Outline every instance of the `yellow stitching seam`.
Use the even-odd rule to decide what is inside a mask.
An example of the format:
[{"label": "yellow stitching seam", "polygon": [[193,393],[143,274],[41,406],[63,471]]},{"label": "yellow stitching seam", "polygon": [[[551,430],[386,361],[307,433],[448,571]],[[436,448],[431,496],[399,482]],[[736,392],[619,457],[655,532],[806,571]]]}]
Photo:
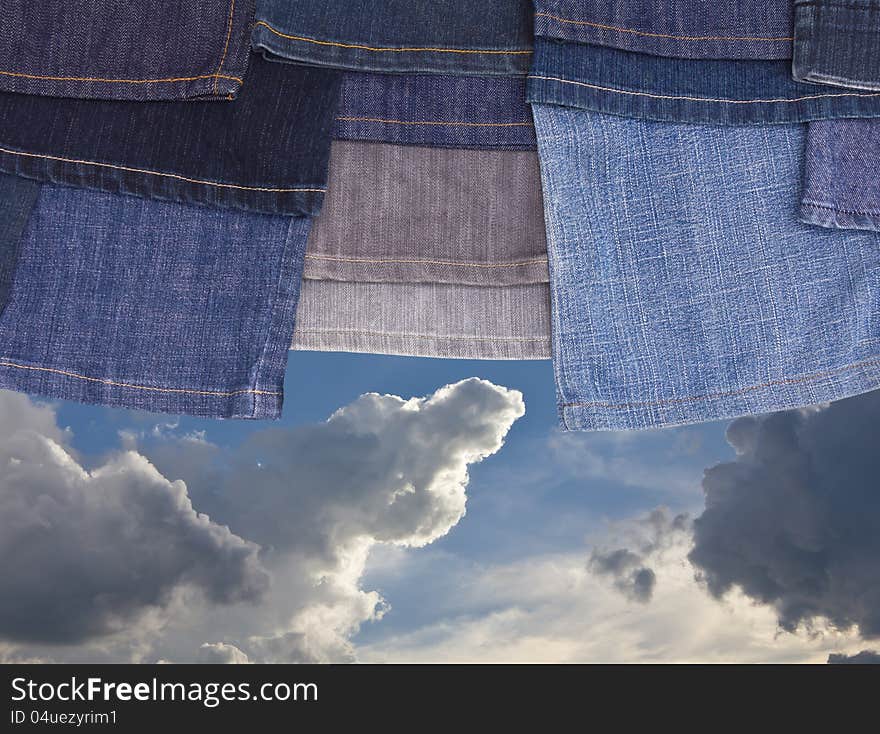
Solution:
[{"label": "yellow stitching seam", "polygon": [[848,97],[852,96],[859,97],[878,97],[880,93],[867,94],[854,92],[848,93],[818,94],[795,98],[761,99],[749,100],[735,100],[669,95],[661,95],[650,93],[624,90],[554,77],[530,75],[530,79],[553,81],[585,87],[586,88],[626,95],[647,97],[657,99],[733,104],[790,103],[826,98]]},{"label": "yellow stitching seam", "polygon": [[84,165],[88,165],[134,173],[145,174],[171,178],[189,183],[240,190],[276,193],[309,192],[326,193],[326,188],[272,188],[243,186],[189,178],[175,174],[91,161],[67,158],[42,154],[37,154],[15,151],[0,147],[0,153],[17,156],[50,160],[65,163]]},{"label": "yellow stitching seam", "polygon": [[509,263],[478,263],[415,259],[381,259],[353,258],[307,253],[305,258],[341,262],[377,264],[418,264],[481,268],[500,268],[519,267],[538,264],[547,264],[546,258]]},{"label": "yellow stitching seam", "polygon": [[297,329],[295,334],[311,334],[315,335],[332,334],[349,334],[365,336],[384,336],[400,338],[434,339],[443,340],[494,342],[550,342],[550,337],[522,338],[516,338],[476,337],[462,336],[432,335],[359,330],[327,330]]},{"label": "yellow stitching seam", "polygon": [[157,79],[144,79],[140,80],[126,79],[115,79],[80,77],[66,77],[46,76],[4,71],[0,70],[0,76],[4,76],[30,79],[54,81],[90,82],[105,83],[118,83],[145,84],[170,82],[182,82],[216,78],[232,80],[242,84],[243,80],[238,77],[227,75],[217,74],[213,74],[185,77]]},{"label": "yellow stitching seam", "polygon": [[218,76],[222,70],[227,54],[233,26],[234,16],[235,0],[231,0],[228,16],[226,38],[223,53],[220,62],[216,71],[213,88],[214,94],[217,94],[218,88]]},{"label": "yellow stitching seam", "polygon": [[648,32],[585,21],[579,21],[563,18],[552,14],[541,12],[536,12],[535,17],[545,17],[563,23],[574,25],[584,26],[647,37],[672,39],[686,41],[746,41],[769,42],[792,42],[794,37],[753,37],[699,36],[681,36]]},{"label": "yellow stitching seam", "polygon": [[387,47],[373,47],[356,44],[347,44],[321,40],[282,33],[263,21],[258,21],[255,26],[263,26],[274,34],[286,39],[310,43],[323,46],[364,50],[374,52],[426,52],[468,54],[503,55],[519,55],[532,54],[531,50],[514,51],[467,49],[458,49],[423,47],[401,47],[397,48]]},{"label": "yellow stitching seam", "polygon": [[880,365],[880,359],[867,360],[833,370],[817,373],[798,378],[787,378],[754,385],[731,391],[711,393],[699,396],[686,396],[679,398],[651,401],[615,404],[599,402],[573,403],[565,403],[562,407],[600,407],[614,409],[623,409],[632,407],[686,403],[735,396],[766,388],[813,381],[861,368]]},{"label": "yellow stitching seam", "polygon": [[180,393],[221,397],[229,397],[241,394],[270,395],[279,396],[283,393],[249,389],[226,392],[170,388],[162,388],[126,383],[105,379],[91,377],[68,371],[51,368],[23,365],[7,361],[0,361],[0,367],[6,367],[34,371],[53,373],[86,381],[104,384],[109,386],[165,393]]},{"label": "yellow stitching seam", "polygon": [[492,123],[461,122],[457,121],[406,121],[389,119],[362,117],[337,117],[336,120],[344,122],[364,122],[390,124],[418,126],[443,126],[482,127],[519,127],[521,126],[532,127],[532,123],[526,122]]}]

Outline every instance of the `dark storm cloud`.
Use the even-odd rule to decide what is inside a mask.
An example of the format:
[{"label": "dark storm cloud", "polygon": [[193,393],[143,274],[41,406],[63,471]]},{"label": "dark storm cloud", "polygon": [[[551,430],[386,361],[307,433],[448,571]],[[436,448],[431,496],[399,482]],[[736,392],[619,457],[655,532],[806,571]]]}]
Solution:
[{"label": "dark storm cloud", "polygon": [[781,627],[789,631],[824,618],[838,628],[858,627],[863,637],[880,637],[880,391],[841,401],[819,410],[782,412],[764,417],[739,419],[730,424],[726,437],[737,452],[737,459],[707,469],[703,483],[707,508],[694,522],[694,546],[689,558],[713,595],[719,597],[735,586],[754,599],[774,607]]},{"label": "dark storm cloud", "polygon": [[864,650],[853,655],[839,654],[830,654],[827,662],[830,664],[880,664],[880,652],[872,650]]},{"label": "dark storm cloud", "polygon": [[[269,580],[258,559],[258,547],[194,511],[182,482],[169,482],[144,457],[128,451],[89,473],[57,441],[32,428],[22,428],[0,442],[0,558],[0,638],[15,642],[75,643],[116,632],[137,621],[143,613],[166,605],[178,590],[195,589],[216,605],[258,599]],[[24,425],[34,416],[24,416]]]}]

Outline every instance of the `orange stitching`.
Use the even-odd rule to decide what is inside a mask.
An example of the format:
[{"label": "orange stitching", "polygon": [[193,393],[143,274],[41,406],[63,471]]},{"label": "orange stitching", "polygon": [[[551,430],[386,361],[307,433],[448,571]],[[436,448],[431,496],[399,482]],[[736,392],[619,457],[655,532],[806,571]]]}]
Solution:
[{"label": "orange stitching", "polygon": [[142,80],[124,79],[114,79],[79,77],[60,77],[36,75],[4,71],[0,71],[0,76],[5,76],[40,80],[59,81],[114,83],[149,84],[154,83],[194,81],[204,79],[220,78],[235,81],[242,85],[243,80],[238,77],[227,75],[213,74],[185,77],[158,79],[146,79]]},{"label": "orange stitching", "polygon": [[272,188],[243,186],[189,178],[175,174],[91,161],[15,151],[0,147],[0,153],[25,157],[43,159],[73,164],[87,165],[129,172],[159,176],[171,178],[189,183],[240,190],[276,193],[305,192],[326,193],[326,188]]},{"label": "orange stitching", "polygon": [[276,35],[283,38],[326,46],[364,50],[374,52],[425,52],[496,55],[517,55],[532,54],[531,50],[514,51],[467,49],[458,49],[423,47],[400,48],[384,47],[373,47],[356,44],[347,44],[285,34],[277,30],[263,21],[258,21],[255,26],[263,26]]},{"label": "orange stitching", "polygon": [[215,73],[214,85],[213,88],[214,94],[217,94],[218,88],[218,79],[216,75],[219,75],[222,70],[228,50],[230,40],[233,26],[235,2],[235,0],[231,0],[228,16],[226,41],[225,42],[223,53],[218,67]]},{"label": "orange stitching", "polygon": [[476,263],[415,259],[381,259],[353,258],[307,253],[305,259],[315,259],[339,262],[382,264],[419,264],[482,268],[494,268],[517,267],[538,264],[547,264],[547,258],[508,263]]},{"label": "orange stitching", "polygon": [[720,392],[699,396],[686,396],[681,398],[617,404],[598,402],[576,403],[565,403],[562,407],[599,407],[615,409],[621,409],[634,407],[685,403],[734,396],[769,387],[807,382],[816,380],[861,368],[880,365],[880,359],[876,359],[857,363],[833,370],[814,374],[798,378],[788,378],[750,386],[732,391]]},{"label": "orange stitching", "polygon": [[677,100],[701,102],[735,104],[784,103],[792,103],[817,99],[855,96],[860,97],[878,97],[880,93],[867,94],[854,92],[848,93],[818,94],[795,98],[761,99],[749,100],[735,100],[669,95],[661,95],[645,92],[624,90],[554,77],[530,75],[530,79],[553,81],[580,86],[596,90],[626,95],[649,97],[655,99]]},{"label": "orange stitching", "polygon": [[181,393],[221,397],[229,397],[241,394],[270,395],[279,396],[283,393],[249,389],[226,392],[216,391],[207,391],[171,388],[162,388],[119,382],[111,380],[91,377],[72,372],[51,368],[23,365],[7,361],[0,361],[0,366],[26,370],[54,373],[86,381],[104,384],[109,386],[165,393]]},{"label": "orange stitching", "polygon": [[362,117],[337,117],[337,121],[350,122],[366,122],[403,125],[446,126],[481,127],[515,127],[522,126],[533,127],[532,123],[526,122],[492,123],[485,123],[449,121],[405,121],[389,119]]},{"label": "orange stitching", "polygon": [[563,23],[584,26],[647,37],[673,39],[687,41],[747,41],[770,42],[792,42],[794,37],[736,37],[714,36],[682,36],[654,33],[585,21],[579,21],[568,19],[542,12],[536,12],[535,17],[546,17]]},{"label": "orange stitching", "polygon": [[349,334],[365,336],[383,336],[403,338],[431,339],[465,341],[496,342],[549,342],[549,337],[521,338],[512,337],[508,338],[458,336],[414,334],[410,333],[397,333],[377,331],[357,330],[332,330],[296,329],[296,335],[307,334],[319,335],[326,334]]}]

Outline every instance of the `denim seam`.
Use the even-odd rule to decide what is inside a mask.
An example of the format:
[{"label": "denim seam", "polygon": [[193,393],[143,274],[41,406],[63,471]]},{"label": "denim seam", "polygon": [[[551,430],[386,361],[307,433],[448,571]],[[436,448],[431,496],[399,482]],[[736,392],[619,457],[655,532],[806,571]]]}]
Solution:
[{"label": "denim seam", "polygon": [[854,92],[821,94],[790,98],[738,100],[655,94],[654,93],[624,90],[554,77],[535,75],[529,75],[529,79],[559,82],[579,86],[600,91],[625,95],[646,97],[654,99],[673,100],[712,103],[725,104],[765,104],[794,103],[818,99],[844,97],[863,97],[867,98],[880,96],[880,92],[869,94]]},{"label": "denim seam", "polygon": [[590,27],[599,29],[653,38],[662,38],[686,41],[747,41],[770,42],[793,42],[793,37],[745,37],[707,36],[682,36],[654,33],[585,21],[581,21],[563,18],[552,14],[541,12],[536,12],[535,17],[545,17],[563,23]]},{"label": "denim seam", "polygon": [[366,117],[336,117],[337,121],[346,122],[360,122],[420,126],[438,126],[483,127],[533,127],[532,123],[524,122],[484,123],[461,121],[407,121],[391,119],[374,118]]},{"label": "denim seam", "polygon": [[762,383],[731,391],[717,392],[699,396],[689,396],[653,401],[645,401],[615,404],[602,402],[577,402],[563,403],[563,407],[622,409],[637,407],[665,405],[696,402],[740,395],[768,388],[814,381],[866,367],[880,366],[880,358],[856,363],[832,370],[813,374],[797,378],[789,378]]},{"label": "denim seam", "polygon": [[818,204],[807,201],[804,201],[800,204],[805,207],[817,208],[820,209],[847,214],[870,216],[880,216],[880,211],[861,211],[842,209],[841,208]]},{"label": "denim seam", "polygon": [[352,334],[366,336],[382,336],[407,338],[464,341],[483,342],[541,342],[548,341],[548,337],[536,337],[532,338],[522,337],[499,338],[495,337],[478,337],[422,334],[407,332],[395,332],[375,331],[356,329],[297,329],[298,334]]},{"label": "denim seam", "polygon": [[277,30],[264,21],[257,21],[254,27],[263,26],[273,34],[286,39],[314,44],[318,45],[362,50],[374,52],[424,52],[470,54],[503,55],[520,55],[531,54],[533,50],[509,50],[459,49],[424,47],[373,47],[356,44],[348,44],[286,34]]},{"label": "denim seam", "polygon": [[0,70],[0,76],[4,76],[39,80],[54,81],[83,82],[144,84],[181,82],[194,81],[206,79],[228,79],[243,84],[242,78],[229,75],[217,74],[211,74],[183,77],[152,79],[114,79],[83,77],[64,77],[37,75]]},{"label": "denim seam", "polygon": [[98,378],[80,374],[70,371],[38,366],[24,365],[5,360],[0,360],[0,367],[40,372],[46,372],[86,381],[103,384],[112,387],[163,393],[188,394],[219,397],[231,397],[236,395],[245,394],[280,395],[281,393],[249,389],[230,391],[214,391],[179,388],[164,388],[120,382],[104,378]]},{"label": "denim seam", "polygon": [[275,193],[309,192],[318,193],[326,193],[326,188],[315,188],[307,187],[285,188],[255,187],[189,178],[178,174],[143,169],[93,161],[66,158],[44,154],[40,154],[16,151],[0,147],[0,154],[4,154],[29,158],[35,158],[77,165],[88,165],[103,168],[108,168],[133,173],[165,177],[194,184],[248,191]]},{"label": "denim seam", "polygon": [[547,258],[543,258],[507,263],[482,263],[419,259],[378,259],[347,257],[317,254],[306,254],[306,259],[313,259],[340,262],[379,264],[414,264],[435,265],[480,268],[504,268],[521,267],[547,263]]},{"label": "denim seam", "polygon": [[231,37],[234,21],[235,0],[231,0],[228,14],[227,27],[227,32],[223,52],[217,69],[215,75],[213,89],[214,94],[217,94],[218,90],[218,80],[217,75],[219,75],[225,62]]},{"label": "denim seam", "polygon": [[[291,219],[288,223],[283,249],[279,260],[280,265],[274,291],[267,312],[265,330],[262,347],[252,373],[252,383],[256,389],[262,382],[263,374],[270,352],[274,351],[272,341],[275,334],[275,328],[283,298],[282,289],[286,285],[285,280],[286,270],[285,266],[291,253],[293,235],[293,231],[298,225],[295,219]],[[257,416],[260,408],[259,401],[259,394],[269,394],[273,396],[282,396],[280,392],[259,393],[255,390],[252,397],[251,406],[251,417]],[[288,347],[284,345],[285,352]],[[298,280],[301,281],[301,275]]]}]

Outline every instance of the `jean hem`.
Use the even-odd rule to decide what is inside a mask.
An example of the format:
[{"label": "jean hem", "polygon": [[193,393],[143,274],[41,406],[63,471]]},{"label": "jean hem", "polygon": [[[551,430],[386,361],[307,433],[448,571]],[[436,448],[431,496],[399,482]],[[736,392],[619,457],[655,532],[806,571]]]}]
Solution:
[{"label": "jean hem", "polygon": [[449,359],[466,359],[500,361],[507,360],[547,360],[551,358],[549,337],[517,341],[502,341],[489,338],[470,337],[458,339],[447,336],[398,333],[377,334],[356,330],[323,331],[323,330],[296,332],[291,347],[294,351],[319,351],[380,354],[415,357]]},{"label": "jean hem", "polygon": [[0,389],[8,389],[49,398],[164,413],[183,414],[216,418],[255,419],[276,418],[280,416],[281,393],[266,393],[259,395],[259,403],[254,400],[255,387],[247,387],[220,389],[210,388],[188,388],[159,386],[106,377],[98,377],[59,367],[34,364],[4,356],[0,361]]},{"label": "jean hem", "polygon": [[270,61],[308,64],[357,71],[365,71],[381,73],[433,73],[465,75],[479,75],[526,76],[531,57],[531,49],[451,49],[442,52],[432,51],[411,51],[393,52],[393,59],[386,53],[335,45],[331,42],[305,38],[299,39],[284,38],[258,22],[252,33],[253,48],[261,52]]},{"label": "jean hem", "polygon": [[228,182],[201,180],[175,172],[137,169],[117,164],[98,161],[73,161],[46,154],[23,151],[5,147],[0,150],[0,171],[47,183],[165,201],[243,210],[258,213],[288,216],[301,216],[315,214],[320,210],[326,188],[324,184],[287,185],[283,187],[236,184]]},{"label": "jean hem", "polygon": [[595,431],[636,430],[686,425],[801,408],[838,400],[868,392],[880,388],[880,355],[849,365],[819,373],[775,380],[770,383],[721,392],[713,395],[677,397],[660,400],[616,404],[563,402],[559,405],[563,430]]},{"label": "jean hem", "polygon": [[871,231],[880,231],[880,213],[861,212],[845,210],[832,206],[809,202],[802,202],[799,214],[799,220],[804,223],[834,229],[851,229]]},{"label": "jean hem", "polygon": [[629,51],[668,57],[698,59],[740,59],[775,60],[791,58],[792,38],[787,36],[774,38],[760,37],[699,38],[691,36],[660,36],[656,33],[642,32],[637,29],[619,27],[597,22],[585,17],[563,18],[539,11],[535,13],[535,36],[580,43],[607,46]]}]

